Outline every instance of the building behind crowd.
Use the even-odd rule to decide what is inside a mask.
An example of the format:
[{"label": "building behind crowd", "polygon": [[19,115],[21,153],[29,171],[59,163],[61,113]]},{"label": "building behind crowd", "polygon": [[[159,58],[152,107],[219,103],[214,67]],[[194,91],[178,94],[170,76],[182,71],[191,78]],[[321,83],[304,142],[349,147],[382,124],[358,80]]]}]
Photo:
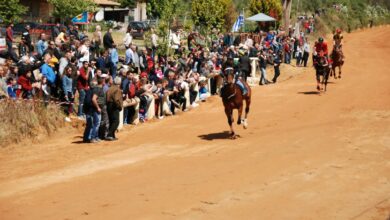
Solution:
[{"label": "building behind crowd", "polygon": [[[109,20],[121,22],[132,21],[141,21],[147,19],[146,10],[146,0],[137,0],[136,7],[131,9],[129,8],[121,8],[117,0],[93,0],[104,12],[104,20],[108,21]],[[51,22],[55,22],[54,18],[52,17],[52,13],[54,9],[53,5],[46,0],[21,0],[20,3],[28,7],[28,11],[24,17],[25,20],[29,21],[44,22],[42,23]]]}]

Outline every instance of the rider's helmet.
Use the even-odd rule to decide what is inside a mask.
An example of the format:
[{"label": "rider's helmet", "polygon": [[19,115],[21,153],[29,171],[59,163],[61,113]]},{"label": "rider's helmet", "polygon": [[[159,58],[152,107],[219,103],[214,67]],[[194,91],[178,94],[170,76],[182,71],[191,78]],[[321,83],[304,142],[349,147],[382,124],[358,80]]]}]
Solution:
[{"label": "rider's helmet", "polygon": [[342,32],[340,28],[338,28],[337,30],[336,28],[336,33],[339,34]]},{"label": "rider's helmet", "polygon": [[319,37],[318,42],[320,43],[324,42],[324,39],[321,37]]}]

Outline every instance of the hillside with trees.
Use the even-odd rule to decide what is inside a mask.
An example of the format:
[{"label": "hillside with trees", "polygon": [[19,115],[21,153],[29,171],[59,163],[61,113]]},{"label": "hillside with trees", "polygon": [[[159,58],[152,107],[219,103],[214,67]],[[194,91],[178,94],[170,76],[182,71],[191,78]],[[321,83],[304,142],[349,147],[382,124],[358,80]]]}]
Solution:
[{"label": "hillside with trees", "polygon": [[[378,25],[390,22],[390,1],[386,0],[213,0],[207,1],[199,0],[195,1],[189,0],[176,0],[168,2],[178,6],[168,13],[172,17],[183,20],[183,16],[187,19],[192,18],[192,23],[199,27],[208,29],[216,27],[225,30],[229,30],[234,22],[238,14],[245,12],[245,16],[248,17],[260,12],[279,18],[282,21],[278,24],[287,27],[292,22],[296,21],[298,16],[307,15],[309,16],[317,13],[319,16],[320,27],[329,30],[333,30],[336,26],[340,26],[344,29],[349,31],[370,25]],[[159,1],[153,0],[148,2],[148,10],[149,14],[156,18],[165,10],[163,6],[165,1]]]}]

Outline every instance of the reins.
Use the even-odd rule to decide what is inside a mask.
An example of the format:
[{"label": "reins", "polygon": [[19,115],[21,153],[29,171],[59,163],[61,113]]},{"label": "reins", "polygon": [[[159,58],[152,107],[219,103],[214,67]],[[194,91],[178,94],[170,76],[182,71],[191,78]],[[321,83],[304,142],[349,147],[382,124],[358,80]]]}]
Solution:
[{"label": "reins", "polygon": [[228,98],[228,100],[234,97],[235,97],[236,93],[236,88],[233,90],[235,91],[234,94],[230,95]]}]

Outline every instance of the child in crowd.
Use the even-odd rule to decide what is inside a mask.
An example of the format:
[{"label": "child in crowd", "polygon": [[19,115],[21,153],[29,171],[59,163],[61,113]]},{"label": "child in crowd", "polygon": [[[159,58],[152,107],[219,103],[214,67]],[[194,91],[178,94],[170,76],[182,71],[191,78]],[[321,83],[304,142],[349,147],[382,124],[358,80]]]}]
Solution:
[{"label": "child in crowd", "polygon": [[17,80],[14,78],[9,78],[7,84],[7,89],[8,95],[10,98],[15,100],[17,97],[17,90],[21,88],[17,83]]},{"label": "child in crowd", "polygon": [[202,102],[205,102],[209,96],[208,90],[206,86],[206,82],[205,81],[201,81],[200,84],[199,93],[199,97]]}]

